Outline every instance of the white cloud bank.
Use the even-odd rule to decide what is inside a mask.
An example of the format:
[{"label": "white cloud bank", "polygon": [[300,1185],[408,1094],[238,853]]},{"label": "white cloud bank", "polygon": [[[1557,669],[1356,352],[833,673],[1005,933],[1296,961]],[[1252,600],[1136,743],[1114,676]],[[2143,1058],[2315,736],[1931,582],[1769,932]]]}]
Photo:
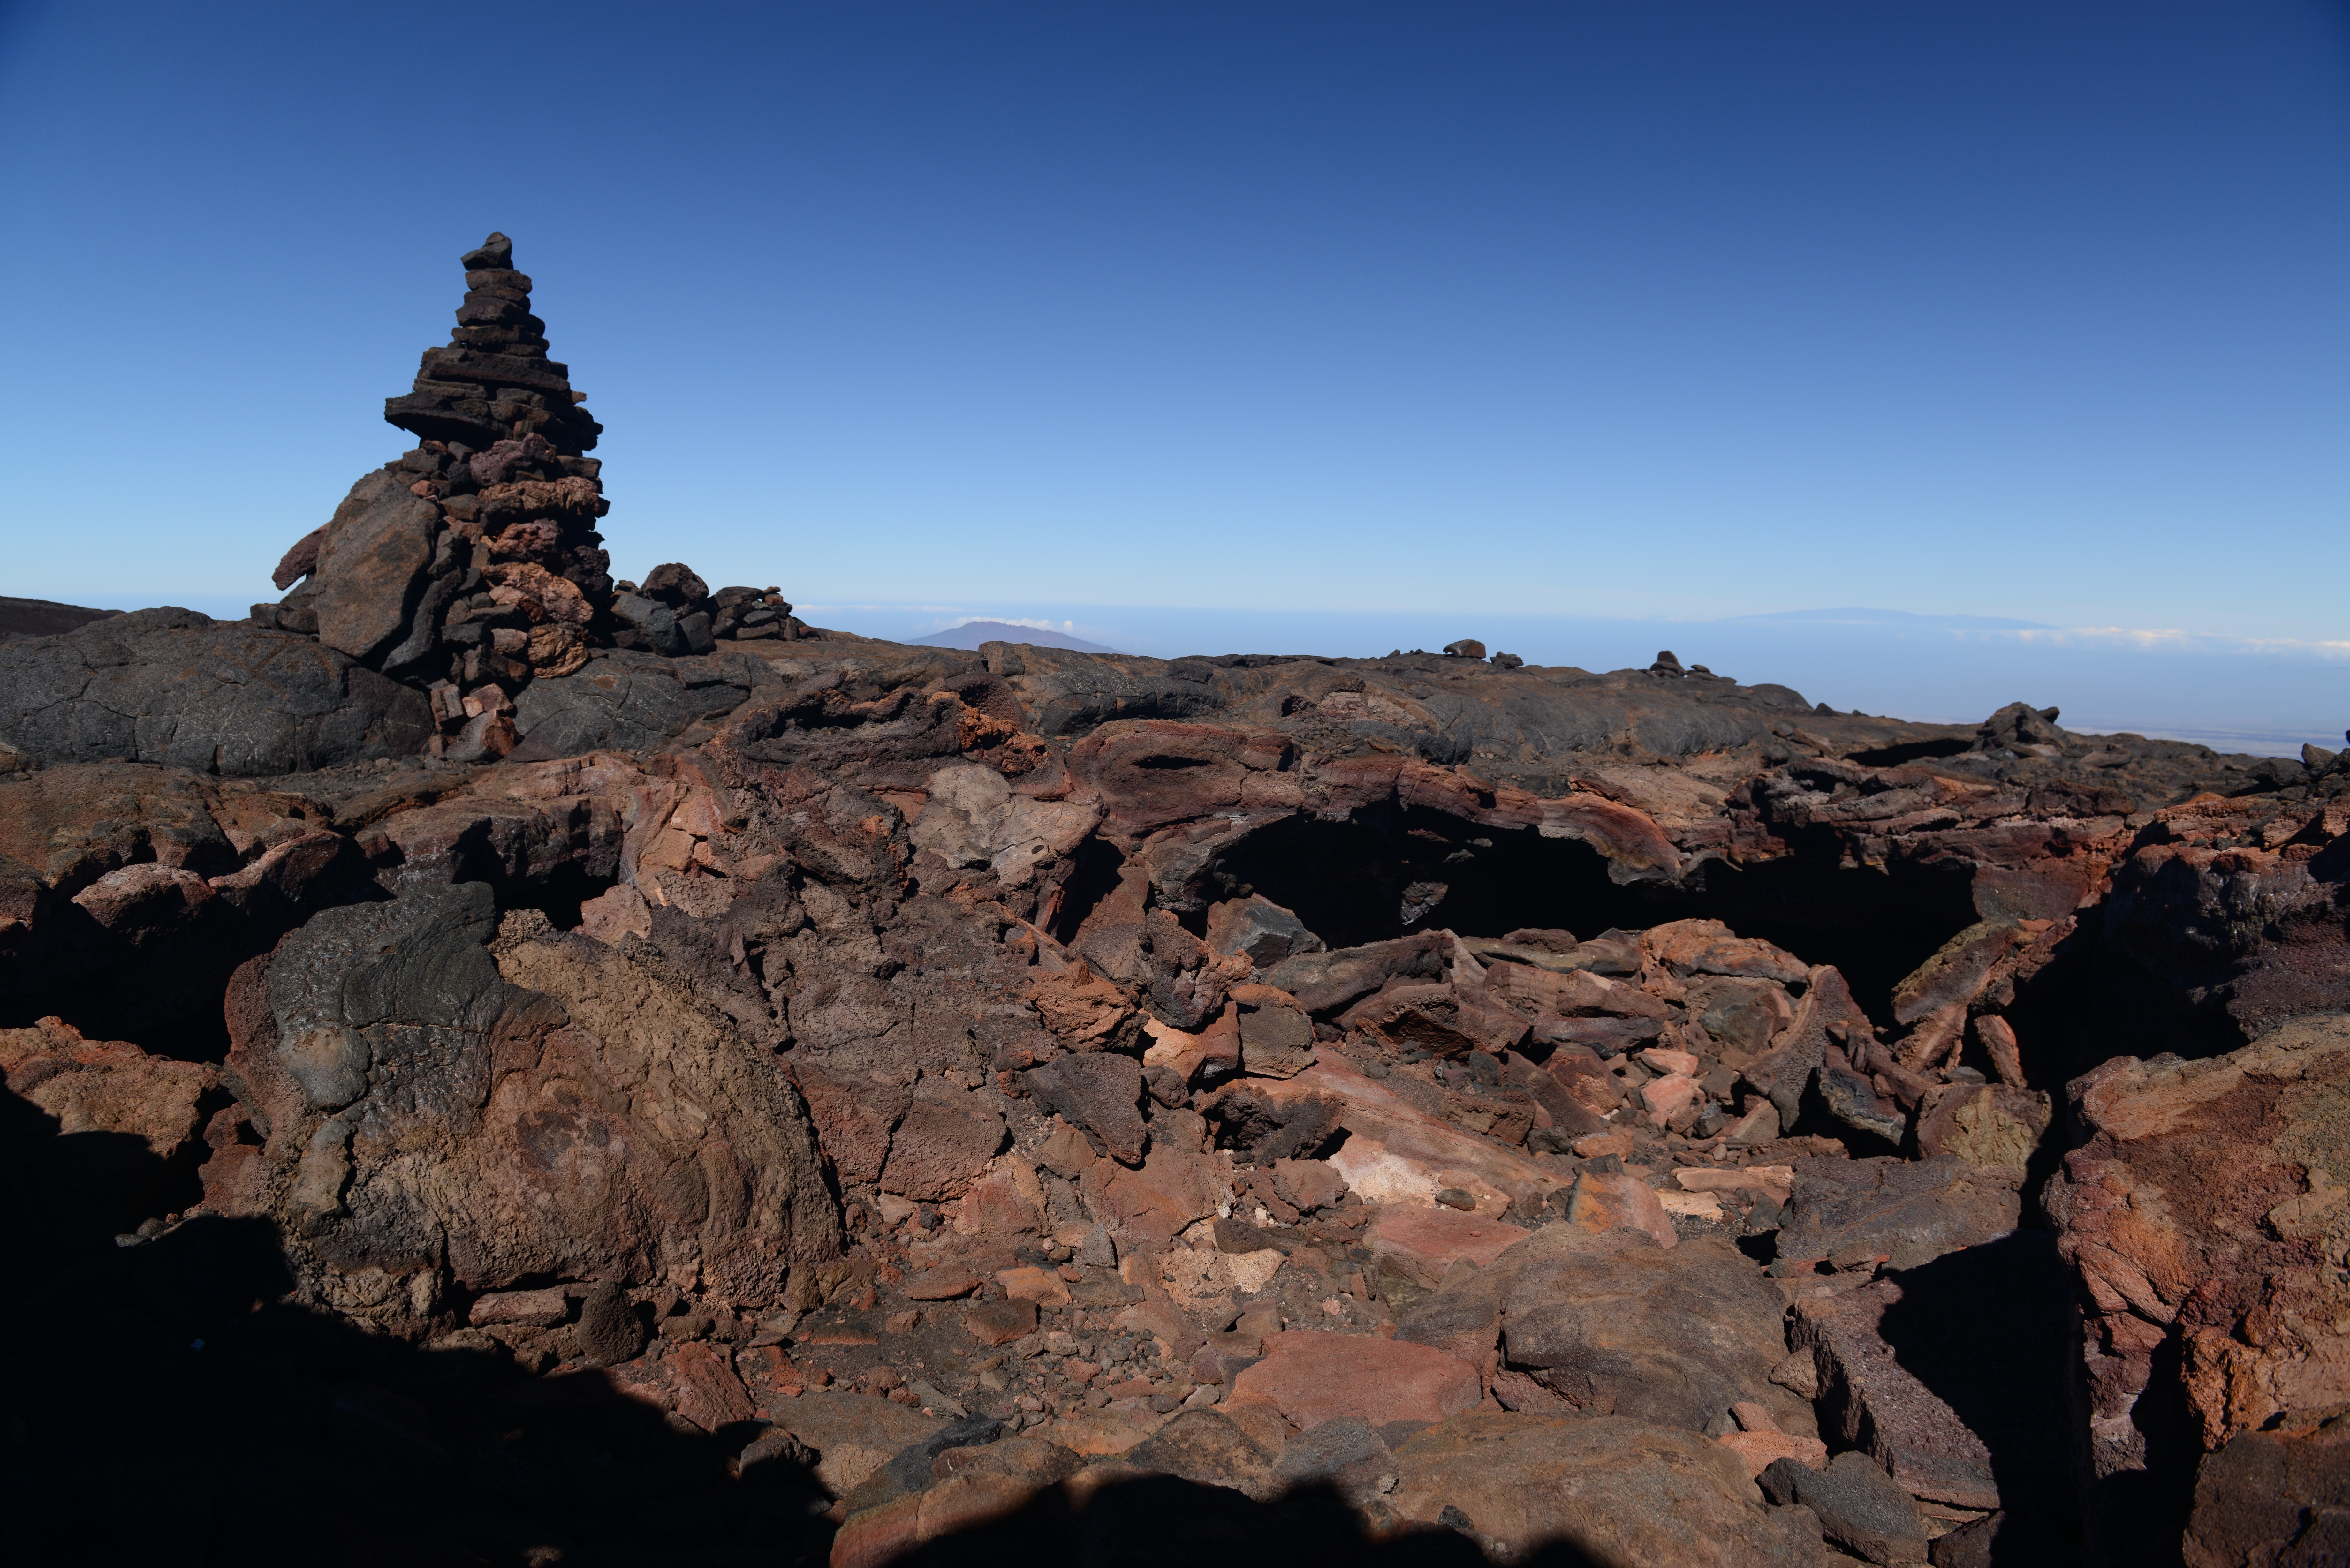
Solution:
[{"label": "white cloud bank", "polygon": [[2038,628],[2006,631],[1964,631],[1954,634],[1970,640],[2009,640],[2043,646],[2113,647],[2152,652],[2260,655],[2295,654],[2325,659],[2350,659],[2350,639],[2313,639],[2281,638],[2242,638],[2198,633],[2178,628],[2145,628],[2113,627],[2089,627],[2068,628]]}]

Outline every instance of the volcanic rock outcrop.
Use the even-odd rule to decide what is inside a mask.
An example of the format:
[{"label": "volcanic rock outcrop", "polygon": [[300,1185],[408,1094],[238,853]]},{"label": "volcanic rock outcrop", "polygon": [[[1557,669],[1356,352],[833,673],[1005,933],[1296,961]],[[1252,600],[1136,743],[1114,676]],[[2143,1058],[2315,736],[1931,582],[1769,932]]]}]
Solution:
[{"label": "volcanic rock outcrop", "polygon": [[243,626],[144,610],[0,644],[0,1024],[14,1291],[0,1352],[22,1423],[4,1484],[66,1559],[134,1560],[191,1540],[223,1559],[577,1562],[1094,1560],[1139,1540],[1241,1561],[1523,1559],[1546,1547],[1614,1563],[2321,1562],[2344,1539],[2345,976],[2350,771],[2059,729],[2056,710],[2012,704],[1977,727],[1864,718],[1663,656],[1643,670],[1536,669],[1463,638],[1440,657],[1138,659],[993,642],[970,654],[806,628],[770,588],[716,591],[681,564],[611,582],[588,421],[497,237],[472,255],[458,332],[387,414],[425,444],[369,477],[280,568],[291,594]]}]

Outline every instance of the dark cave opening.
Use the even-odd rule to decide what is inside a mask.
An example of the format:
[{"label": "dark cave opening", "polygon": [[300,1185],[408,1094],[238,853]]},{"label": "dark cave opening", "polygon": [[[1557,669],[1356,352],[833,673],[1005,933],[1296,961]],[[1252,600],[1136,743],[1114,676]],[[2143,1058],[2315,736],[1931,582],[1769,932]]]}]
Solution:
[{"label": "dark cave opening", "polygon": [[1963,870],[1850,868],[1803,853],[1746,868],[1710,861],[1678,886],[1611,881],[1606,857],[1578,840],[1543,838],[1534,829],[1496,831],[1434,812],[1395,810],[1335,823],[1300,815],[1270,826],[1228,849],[1211,867],[1211,891],[1220,899],[1249,889],[1291,909],[1331,947],[1350,947],[1432,928],[1492,938],[1520,928],[1565,928],[1586,939],[1610,928],[1638,929],[1690,917],[1720,919],[1739,935],[1770,940],[1807,961],[1836,965],[1870,1013],[1887,1025],[1892,986],[1977,918]]},{"label": "dark cave opening", "polygon": [[[2065,1083],[2119,1054],[2148,1058],[2167,1052],[2194,1061],[2226,1054],[2248,1043],[2242,1028],[2221,1007],[2198,1004],[2193,991],[2164,981],[2106,939],[2106,909],[2100,905],[2079,912],[2077,929],[2058,950],[2056,961],[2021,988],[2005,1013],[2022,1046],[2022,1063],[2032,1085],[2055,1093],[2061,1102]],[[1970,1055],[1970,1064],[1987,1070],[1989,1064]]]},{"label": "dark cave opening", "polygon": [[1088,836],[1077,849],[1074,871],[1062,885],[1058,906],[1046,927],[1048,933],[1063,942],[1074,941],[1080,927],[1100,900],[1117,888],[1125,857],[1114,846],[1097,836]]},{"label": "dark cave opening", "polygon": [[221,999],[236,967],[269,949],[299,919],[280,917],[249,923],[209,909],[189,926],[147,943],[98,941],[94,957],[60,964],[51,974],[26,974],[24,989],[0,1002],[0,1028],[28,1028],[43,1016],[55,1016],[89,1040],[126,1042],[152,1055],[189,1062],[223,1062],[231,1044]]},{"label": "dark cave opening", "polygon": [[570,861],[531,881],[518,882],[492,877],[477,878],[492,882],[501,913],[531,908],[545,913],[552,926],[560,930],[576,930],[582,922],[582,906],[617,885],[614,876],[591,874],[582,864]]},{"label": "dark cave opening", "polygon": [[[302,907],[273,909],[264,917],[246,919],[224,907],[209,906],[193,923],[144,947],[120,944],[98,964],[67,969],[47,983],[29,984],[19,993],[0,999],[0,1028],[28,1028],[42,1015],[55,1015],[90,1040],[122,1040],[155,1055],[192,1062],[223,1062],[232,1044],[221,1001],[233,972],[245,961],[270,950],[286,933],[324,909],[354,902],[374,902],[392,896],[380,883],[363,875],[344,879]],[[558,930],[575,930],[581,923],[583,905],[613,886],[613,877],[595,875],[575,861],[525,882],[500,876],[475,858],[455,880],[487,880],[494,887],[500,911],[538,909]]]},{"label": "dark cave opening", "polygon": [[1973,742],[1964,738],[1950,737],[1924,741],[1898,743],[1849,753],[1845,760],[1861,766],[1875,768],[1894,767],[1918,761],[1946,759],[1973,751]]}]

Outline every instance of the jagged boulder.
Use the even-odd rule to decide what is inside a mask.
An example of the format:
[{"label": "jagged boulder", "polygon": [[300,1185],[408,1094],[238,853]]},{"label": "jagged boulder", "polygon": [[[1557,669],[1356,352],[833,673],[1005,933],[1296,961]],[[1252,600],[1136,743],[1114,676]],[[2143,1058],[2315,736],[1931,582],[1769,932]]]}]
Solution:
[{"label": "jagged boulder", "polygon": [[2334,1013],[2289,1024],[2235,1052],[2205,1060],[2117,1058],[2070,1085],[2072,1114],[2086,1140],[2065,1157],[2043,1199],[2063,1254],[2077,1272],[2085,1311],[2092,1459],[2100,1479],[2141,1469],[2163,1458],[2148,1449],[2164,1405],[2183,1394],[2201,1449],[2216,1451],[2239,1437],[2350,1404],[2350,1352],[2336,1327],[2350,1306],[2343,1282],[2350,1248],[2350,1162],[2344,1158],[2345,1087],[2350,1087],[2350,1022]]}]

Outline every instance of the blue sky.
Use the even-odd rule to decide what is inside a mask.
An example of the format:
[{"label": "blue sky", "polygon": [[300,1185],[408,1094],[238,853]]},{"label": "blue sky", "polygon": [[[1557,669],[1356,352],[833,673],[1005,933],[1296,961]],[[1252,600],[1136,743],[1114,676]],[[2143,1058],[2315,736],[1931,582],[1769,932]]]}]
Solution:
[{"label": "blue sky", "polygon": [[12,5],[0,10],[0,316],[7,592],[92,602],[244,603],[356,476],[405,444],[378,414],[451,325],[461,251],[503,228],[606,439],[616,570],[685,558],[713,580],[782,584],[797,601],[928,617],[1231,613],[1708,619],[1849,604],[2195,638],[2338,663],[2350,450],[2350,9],[2335,3],[2134,4],[959,5],[605,7]]}]

